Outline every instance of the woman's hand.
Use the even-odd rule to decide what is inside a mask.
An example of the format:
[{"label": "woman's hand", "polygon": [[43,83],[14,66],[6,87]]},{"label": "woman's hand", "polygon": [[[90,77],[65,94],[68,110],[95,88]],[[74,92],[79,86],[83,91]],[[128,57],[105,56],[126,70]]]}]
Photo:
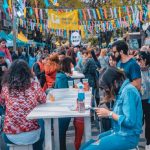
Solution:
[{"label": "woman's hand", "polygon": [[110,111],[108,109],[104,108],[98,108],[95,110],[98,116],[101,117],[109,117],[110,113]]}]

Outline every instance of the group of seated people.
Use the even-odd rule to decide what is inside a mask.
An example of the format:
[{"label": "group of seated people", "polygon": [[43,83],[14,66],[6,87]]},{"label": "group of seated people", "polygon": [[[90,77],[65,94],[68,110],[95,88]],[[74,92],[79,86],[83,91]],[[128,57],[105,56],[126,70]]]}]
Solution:
[{"label": "group of seated people", "polygon": [[[75,146],[76,150],[96,150],[94,149],[103,150],[128,150],[136,148],[139,142],[140,136],[142,132],[143,120],[143,115],[145,121],[146,127],[145,131],[146,135],[146,150],[150,150],[150,139],[149,135],[150,127],[150,104],[149,100],[150,96],[150,67],[149,69],[150,61],[150,56],[148,52],[141,52],[135,56],[128,56],[128,47],[125,41],[118,41],[113,44],[111,53],[108,57],[108,63],[105,68],[101,66],[101,70],[99,72],[99,82],[96,81],[97,61],[91,56],[91,49],[82,52],[82,60],[77,68],[82,70],[85,76],[89,81],[89,85],[94,89],[91,94],[94,94],[95,88],[99,88],[103,97],[99,103],[105,103],[114,101],[114,105],[112,111],[106,108],[95,106],[94,110],[99,117],[104,118],[110,118],[112,121],[110,130],[100,134],[96,140],[91,140],[81,145],[84,128],[84,123],[83,118],[78,118],[74,119],[75,133]],[[0,104],[5,110],[3,131],[2,135],[6,143],[21,145],[26,145],[33,144],[33,150],[43,150],[44,132],[44,124],[43,120],[27,120],[27,115],[38,105],[46,102],[46,95],[50,88],[68,88],[68,81],[71,80],[72,68],[74,67],[72,59],[66,55],[60,60],[57,54],[55,53],[48,56],[41,56],[40,60],[30,69],[27,63],[22,60],[18,60],[14,61],[8,70],[3,74],[0,100]],[[59,126],[60,150],[66,150],[66,133],[70,124],[71,118],[63,118],[59,120]],[[107,62],[105,57],[101,56],[100,60],[101,64]],[[78,62],[81,59],[77,59]]]}]

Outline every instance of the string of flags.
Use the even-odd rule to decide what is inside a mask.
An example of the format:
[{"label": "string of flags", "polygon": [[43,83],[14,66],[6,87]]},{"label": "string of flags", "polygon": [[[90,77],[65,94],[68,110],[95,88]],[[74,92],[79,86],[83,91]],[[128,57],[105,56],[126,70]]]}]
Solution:
[{"label": "string of flags", "polygon": [[[126,6],[110,8],[105,8],[101,7],[96,9],[78,9],[79,19],[82,20],[86,21],[89,20],[107,20],[120,18],[126,15],[129,17],[131,16],[138,15],[136,14],[140,15],[140,20],[142,21],[147,19],[148,16],[150,19],[150,4],[147,5],[143,4],[145,5],[140,5]],[[26,7],[26,11],[25,9],[24,14],[25,17],[28,12],[28,16],[31,16],[35,14],[37,20],[38,19],[45,19],[43,15],[44,14],[48,16],[48,11],[49,9],[34,8],[30,7]],[[56,11],[61,12],[65,12],[72,11],[72,9],[56,9]]]},{"label": "string of flags", "polygon": [[[131,27],[133,23],[134,25],[139,26],[141,21],[142,22],[146,22],[150,21],[150,4],[136,5],[127,6],[113,7],[108,8],[104,7],[102,7],[95,9],[75,9],[77,10],[69,9],[55,9],[54,11],[56,12],[55,17],[50,14],[52,13],[48,13],[52,10],[47,8],[52,4],[54,5],[58,5],[58,4],[57,0],[44,0],[45,5],[47,9],[44,9],[38,8],[38,5],[37,0],[35,0],[35,8],[29,7],[25,7],[26,0],[16,0],[22,5],[20,6],[24,8],[24,18],[20,19],[19,20],[19,25],[26,28],[27,26],[32,30],[34,30],[35,26],[39,28],[41,32],[50,30],[58,35],[62,35],[66,38],[68,31],[69,33],[69,29],[65,28],[66,29],[62,28],[61,27],[57,28],[51,24],[50,25],[50,20],[54,20],[54,23],[59,23],[59,19],[63,19],[62,20],[64,24],[70,22],[70,18],[61,18],[61,13],[66,13],[66,15],[68,15],[74,11],[78,12],[77,13],[77,18],[76,19],[78,23],[75,27],[76,27],[76,30],[81,30],[85,34],[97,32],[98,34],[99,30],[104,31],[108,30],[111,31],[115,29],[130,27]],[[12,13],[12,8],[11,4],[12,0],[4,0],[3,6],[5,13],[9,13],[10,17]],[[31,18],[36,18],[34,19],[29,19]]]}]

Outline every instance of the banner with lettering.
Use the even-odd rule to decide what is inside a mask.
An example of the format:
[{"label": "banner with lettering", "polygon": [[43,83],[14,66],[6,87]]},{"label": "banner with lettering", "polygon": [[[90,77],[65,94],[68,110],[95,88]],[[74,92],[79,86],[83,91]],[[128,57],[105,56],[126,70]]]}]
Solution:
[{"label": "banner with lettering", "polygon": [[51,10],[48,10],[48,14],[49,18],[48,25],[49,28],[57,29],[72,30],[78,30],[78,10],[74,10],[69,12],[63,12]]}]

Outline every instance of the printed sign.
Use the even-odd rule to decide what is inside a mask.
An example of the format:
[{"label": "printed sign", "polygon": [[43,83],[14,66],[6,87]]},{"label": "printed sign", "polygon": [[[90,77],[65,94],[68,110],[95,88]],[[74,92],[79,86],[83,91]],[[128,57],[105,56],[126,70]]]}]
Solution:
[{"label": "printed sign", "polygon": [[75,10],[68,12],[63,12],[55,11],[50,9],[48,12],[48,27],[54,29],[59,29],[63,30],[61,29],[68,30],[78,30],[79,26],[78,25],[78,12],[79,11]]},{"label": "printed sign", "polygon": [[79,33],[77,32],[73,32],[71,35],[71,42],[73,46],[76,46],[80,44],[81,42],[81,37]]}]

